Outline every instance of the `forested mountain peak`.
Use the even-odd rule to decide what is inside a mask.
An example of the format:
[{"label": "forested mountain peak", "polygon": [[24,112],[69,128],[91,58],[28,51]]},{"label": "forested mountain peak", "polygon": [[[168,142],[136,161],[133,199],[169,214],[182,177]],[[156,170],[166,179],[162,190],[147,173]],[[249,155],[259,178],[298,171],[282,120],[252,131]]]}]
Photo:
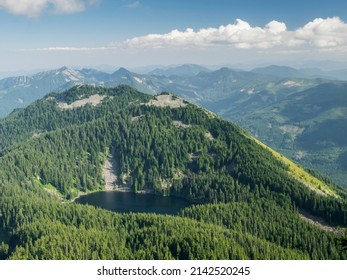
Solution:
[{"label": "forested mountain peak", "polygon": [[[108,88],[93,86],[76,86],[61,93],[52,93],[24,109],[19,110],[0,121],[0,167],[1,188],[0,205],[1,237],[4,242],[2,255],[11,258],[253,258],[346,258],[338,249],[335,233],[328,232],[300,218],[304,215],[321,219],[331,226],[347,226],[346,193],[323,178],[317,178],[257,141],[239,127],[216,116],[206,110],[166,92],[155,96],[147,95],[127,86]],[[161,196],[172,196],[183,197],[199,205],[185,209],[178,217],[168,217],[145,214],[119,215],[90,207],[66,203],[84,193],[106,189],[105,164],[111,160],[117,168],[113,169],[115,181],[108,189],[125,189],[132,192],[151,193]],[[52,251],[48,245],[63,237],[67,247]],[[101,250],[104,241],[109,243],[110,251]],[[81,245],[93,238],[91,249]]]}]

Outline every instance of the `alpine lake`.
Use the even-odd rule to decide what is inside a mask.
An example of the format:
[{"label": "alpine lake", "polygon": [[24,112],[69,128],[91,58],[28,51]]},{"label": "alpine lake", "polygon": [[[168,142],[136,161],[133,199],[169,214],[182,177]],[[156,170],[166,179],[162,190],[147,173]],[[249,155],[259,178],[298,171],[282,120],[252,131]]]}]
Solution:
[{"label": "alpine lake", "polygon": [[138,213],[140,212],[145,213],[151,213],[175,215],[179,213],[181,209],[195,204],[183,198],[167,196],[160,196],[152,194],[127,192],[111,191],[100,191],[84,195],[75,200],[76,203],[91,205],[119,213],[131,213],[129,212]]}]

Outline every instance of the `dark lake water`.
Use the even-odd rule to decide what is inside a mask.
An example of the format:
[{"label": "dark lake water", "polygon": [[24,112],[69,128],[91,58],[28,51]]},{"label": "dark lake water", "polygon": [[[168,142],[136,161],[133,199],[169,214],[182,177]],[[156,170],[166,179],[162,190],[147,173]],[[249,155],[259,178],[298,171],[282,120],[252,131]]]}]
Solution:
[{"label": "dark lake water", "polygon": [[182,198],[172,197],[166,197],[158,196],[151,194],[139,194],[128,192],[96,192],[81,197],[76,200],[77,203],[91,205],[116,212],[121,213],[138,212],[142,212],[164,214],[170,214],[174,215],[178,213],[182,208],[187,207],[194,204]]}]

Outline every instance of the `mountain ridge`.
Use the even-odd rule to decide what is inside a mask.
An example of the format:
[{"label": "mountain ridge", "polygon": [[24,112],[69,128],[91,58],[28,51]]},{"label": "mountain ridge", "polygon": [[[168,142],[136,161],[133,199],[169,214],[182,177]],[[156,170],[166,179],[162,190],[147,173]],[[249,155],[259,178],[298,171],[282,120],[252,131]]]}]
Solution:
[{"label": "mountain ridge", "polygon": [[[236,75],[240,78],[257,79],[273,82],[279,82],[278,77],[271,75],[262,74],[257,77],[257,73],[251,71],[235,70],[226,67],[213,71],[198,65],[186,64],[178,67],[186,68],[193,67],[200,70],[190,75],[176,76],[171,77],[162,76],[138,74],[131,72],[124,68],[120,68],[111,74],[93,69],[71,69],[65,66],[58,69],[41,72],[31,75],[5,78],[0,80],[0,99],[2,102],[0,109],[0,117],[4,117],[14,109],[28,105],[35,100],[42,97],[52,91],[62,91],[78,84],[89,84],[110,87],[116,86],[122,83],[137,87],[138,89],[147,93],[155,94],[165,90],[178,92],[186,97],[194,97],[194,87],[199,87],[199,83],[204,81],[196,77],[201,73],[202,77],[210,73],[212,79],[220,74],[225,76],[225,74]],[[243,87],[238,84],[239,91]],[[190,83],[194,84],[190,90]],[[189,94],[184,93],[189,89]],[[219,92],[214,89],[215,94]]]},{"label": "mountain ridge", "polygon": [[209,68],[195,64],[184,64],[179,66],[162,68],[157,68],[147,73],[148,75],[163,76],[169,77],[172,76],[190,77],[198,74],[201,72],[208,72],[212,71]]},{"label": "mountain ridge", "polygon": [[[0,253],[0,257],[14,259],[128,259],[327,259],[345,259],[344,253],[340,252],[336,243],[337,233],[325,231],[301,218],[299,210],[304,210],[312,215],[324,219],[328,224],[343,226],[347,225],[346,192],[329,185],[336,195],[313,191],[296,177],[289,174],[289,167],[258,143],[241,128],[171,94],[166,92],[155,96],[147,95],[127,86],[112,88],[80,85],[62,93],[52,93],[0,121],[2,142],[0,148],[1,181],[0,218],[2,229],[9,237],[3,237]],[[89,206],[65,203],[80,193],[106,189],[102,171],[110,151],[114,151],[114,158],[117,162],[119,183],[128,184],[134,192],[149,190],[158,195],[182,196],[200,204],[186,209],[177,217],[149,214],[116,214]],[[63,101],[70,105],[79,103],[75,108],[61,108],[59,104]],[[96,103],[89,103],[91,97],[104,96]],[[50,246],[53,244],[64,244],[64,246]],[[93,244],[89,247],[81,244]]]},{"label": "mountain ridge", "polygon": [[[268,145],[272,146],[271,137],[276,140],[284,138],[281,134],[288,135],[287,130],[296,133],[301,130],[296,131],[298,126],[292,121],[283,124],[276,137],[272,136],[271,129],[267,128],[268,121],[262,123],[257,119],[251,117],[252,112],[262,112],[268,108],[279,106],[293,94],[299,93],[309,89],[319,89],[318,85],[329,83],[333,85],[340,82],[319,78],[311,79],[311,74],[303,74],[303,78],[290,77],[290,73],[294,72],[295,76],[304,70],[278,66],[270,66],[265,68],[265,73],[257,73],[253,71],[236,70],[225,67],[214,71],[200,72],[194,76],[155,76],[134,73],[124,68],[119,69],[110,74],[91,69],[85,69],[75,70],[65,67],[47,72],[43,72],[33,76],[23,76],[11,79],[0,80],[0,116],[4,116],[17,107],[24,107],[33,101],[51,91],[61,92],[76,85],[85,84],[108,87],[112,87],[124,84],[134,87],[143,92],[151,94],[157,94],[163,91],[175,92],[179,96],[206,108],[218,114],[227,119],[237,123],[250,131]],[[322,172],[326,175],[331,176],[340,184],[345,184],[344,169],[346,165],[344,158],[345,152],[334,150],[334,168],[330,163],[330,167],[324,168],[324,164],[319,164],[320,161],[324,161],[325,155],[316,154],[310,159],[302,160],[303,149],[299,149],[293,146],[287,151],[283,149],[283,145],[288,149],[289,145],[275,143],[274,148],[279,149],[294,160],[304,163],[306,167]],[[335,103],[336,110],[343,114],[343,110],[339,110],[340,104]],[[331,124],[331,128],[339,128],[339,124]],[[273,113],[275,119],[283,117]],[[318,110],[316,118],[321,118]],[[319,71],[319,77],[325,71]],[[259,133],[254,127],[258,127]],[[270,115],[271,111],[265,114]]]}]

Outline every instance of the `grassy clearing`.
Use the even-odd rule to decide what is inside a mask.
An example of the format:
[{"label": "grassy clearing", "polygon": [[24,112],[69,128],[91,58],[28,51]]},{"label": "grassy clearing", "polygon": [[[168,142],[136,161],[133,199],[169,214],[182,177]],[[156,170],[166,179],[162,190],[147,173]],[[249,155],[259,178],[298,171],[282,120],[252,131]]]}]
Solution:
[{"label": "grassy clearing", "polygon": [[187,102],[186,104],[185,101],[172,95],[173,94],[161,94],[163,95],[158,95],[154,97],[156,98],[151,100],[145,105],[149,106],[164,107],[176,108],[183,107],[187,106]]},{"label": "grassy clearing", "polygon": [[98,104],[107,96],[103,95],[96,94],[91,96],[90,97],[79,100],[76,101],[70,104],[63,102],[58,102],[58,107],[62,109],[72,109],[80,107],[82,107],[87,104],[90,104],[94,106],[98,105]]},{"label": "grassy clearing", "polygon": [[58,191],[56,187],[49,183],[48,184],[44,184],[42,183],[40,178],[38,177],[34,178],[33,177],[33,182],[38,186],[43,189],[51,195],[52,195],[62,200],[63,199],[63,195]]}]

